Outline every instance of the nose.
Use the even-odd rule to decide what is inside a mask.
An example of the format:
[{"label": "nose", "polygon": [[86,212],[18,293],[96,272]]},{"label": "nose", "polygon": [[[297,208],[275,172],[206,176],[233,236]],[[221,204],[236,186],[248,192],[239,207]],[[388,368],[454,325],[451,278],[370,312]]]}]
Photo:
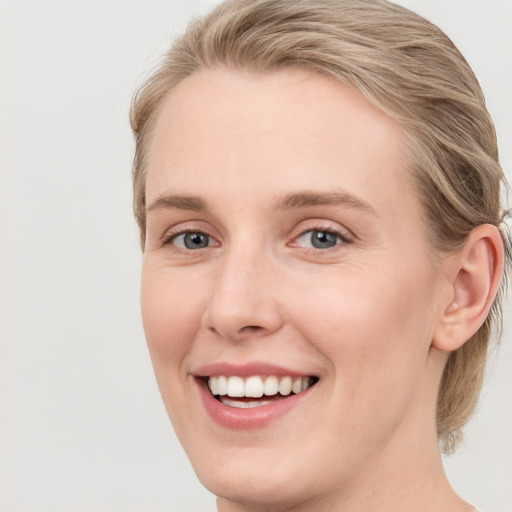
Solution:
[{"label": "nose", "polygon": [[275,286],[275,267],[260,255],[237,251],[226,256],[219,265],[210,300],[202,319],[202,326],[212,332],[232,341],[240,341],[261,338],[268,336],[279,330],[282,324],[282,316],[277,294],[279,288]]}]

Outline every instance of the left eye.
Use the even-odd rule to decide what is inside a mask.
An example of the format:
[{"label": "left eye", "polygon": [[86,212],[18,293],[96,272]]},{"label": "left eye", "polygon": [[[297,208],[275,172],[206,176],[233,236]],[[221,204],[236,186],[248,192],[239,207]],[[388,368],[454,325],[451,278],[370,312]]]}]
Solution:
[{"label": "left eye", "polygon": [[340,235],[334,232],[327,230],[311,230],[304,233],[297,238],[298,244],[302,247],[320,249],[329,249],[345,241],[344,238]]},{"label": "left eye", "polygon": [[175,236],[172,239],[172,243],[179,248],[193,250],[205,248],[214,245],[213,241],[210,236],[204,233],[200,232],[186,232]]}]

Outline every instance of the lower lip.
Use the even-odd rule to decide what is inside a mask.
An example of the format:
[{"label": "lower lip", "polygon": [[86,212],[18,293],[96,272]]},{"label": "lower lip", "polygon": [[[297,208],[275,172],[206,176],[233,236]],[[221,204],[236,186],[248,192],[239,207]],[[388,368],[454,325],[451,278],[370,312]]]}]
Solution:
[{"label": "lower lip", "polygon": [[250,408],[239,408],[226,405],[214,397],[209,390],[203,380],[196,379],[203,405],[210,416],[214,421],[223,427],[231,429],[246,430],[261,428],[276,420],[294,408],[308,395],[312,387],[296,395],[292,395],[287,398],[276,401],[266,405]]}]

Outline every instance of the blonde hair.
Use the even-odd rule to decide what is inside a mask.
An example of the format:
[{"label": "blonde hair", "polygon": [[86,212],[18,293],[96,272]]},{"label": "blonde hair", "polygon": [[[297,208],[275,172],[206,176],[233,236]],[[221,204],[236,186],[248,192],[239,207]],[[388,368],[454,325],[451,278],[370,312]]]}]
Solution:
[{"label": "blonde hair", "polygon": [[[459,249],[473,228],[486,222],[500,228],[508,257],[509,243],[503,228],[504,213],[500,201],[500,186],[505,180],[498,158],[497,142],[492,120],[486,108],[483,94],[474,74],[464,58],[451,41],[439,28],[420,16],[400,6],[381,0],[226,0],[205,17],[192,22],[184,35],[175,41],[157,70],[135,95],[130,117],[136,143],[133,171],[134,211],[140,229],[142,246],[145,238],[145,194],[146,150],[154,124],[164,100],[172,89],[186,77],[201,69],[223,66],[230,69],[266,72],[289,66],[305,68],[333,77],[356,88],[373,104],[400,123],[408,137],[409,149],[415,163],[413,172],[424,207],[428,234],[434,248],[441,252]],[[437,420],[438,435],[445,452],[453,451],[461,438],[461,429],[474,412],[482,384],[491,331],[501,325],[501,304],[505,283],[504,278],[499,293],[485,322],[472,338],[459,349],[451,353],[444,371],[438,397]]]}]

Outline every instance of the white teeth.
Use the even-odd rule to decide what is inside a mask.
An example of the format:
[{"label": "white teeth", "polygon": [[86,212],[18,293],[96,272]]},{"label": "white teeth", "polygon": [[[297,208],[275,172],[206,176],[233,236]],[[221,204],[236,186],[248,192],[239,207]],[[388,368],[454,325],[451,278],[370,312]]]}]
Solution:
[{"label": "white teeth", "polygon": [[[213,376],[208,379],[208,386],[213,395],[236,397],[241,397],[260,398],[263,396],[273,396],[278,393],[283,396],[287,396],[291,393],[297,394],[304,391],[310,387],[310,377],[301,377],[293,378],[289,376],[285,376],[280,378],[271,375],[266,377],[254,376],[250,376],[244,380],[241,376],[232,376],[228,377],[222,376]],[[262,401],[252,401],[250,403],[259,403]]]},{"label": "white teeth", "polygon": [[233,397],[241,397],[245,396],[245,391],[244,380],[240,377],[234,376],[230,376],[227,382],[227,395]]},{"label": "white teeth", "polygon": [[218,385],[218,380],[220,380],[216,378],[214,379],[210,379],[209,382],[209,386],[211,391],[213,395],[217,395],[219,394]]},{"label": "white teeth", "polygon": [[260,398],[264,393],[264,386],[263,382],[261,378],[256,376],[248,378],[245,383],[245,396],[248,397]]},{"label": "white teeth", "polygon": [[265,381],[264,386],[264,394],[267,396],[272,396],[277,394],[279,390],[279,382],[276,376],[268,376]]},{"label": "white teeth", "polygon": [[230,400],[224,397],[220,400],[226,405],[238,408],[250,408],[263,406],[272,403],[271,401],[267,400],[254,400],[247,402],[238,401],[234,400]]},{"label": "white teeth", "polygon": [[227,378],[224,376],[220,376],[217,378],[218,382],[218,394],[222,396],[227,394],[228,389],[227,382]]},{"label": "white teeth", "polygon": [[292,378],[290,377],[283,377],[279,383],[279,392],[281,395],[286,396],[290,394],[292,390]]}]

